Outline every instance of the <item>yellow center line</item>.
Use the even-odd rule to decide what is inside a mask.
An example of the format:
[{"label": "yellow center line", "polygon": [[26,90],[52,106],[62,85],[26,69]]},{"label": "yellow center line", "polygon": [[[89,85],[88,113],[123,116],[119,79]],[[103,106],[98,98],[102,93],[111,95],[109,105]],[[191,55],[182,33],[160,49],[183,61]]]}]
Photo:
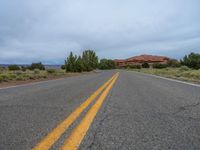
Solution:
[{"label": "yellow center line", "polygon": [[34,150],[48,150],[60,137],[68,128],[80,115],[92,102],[107,86],[111,81],[115,78],[116,74],[113,76],[103,85],[96,91],[86,100],[77,108],[62,122],[55,128],[45,137],[32,149]]},{"label": "yellow center line", "polygon": [[117,75],[112,81],[101,95],[94,105],[92,106],[80,123],[72,132],[71,134],[66,140],[60,149],[61,150],[77,150],[88,130],[95,117],[97,113],[101,107],[109,92],[116,81],[118,77],[118,73]]}]

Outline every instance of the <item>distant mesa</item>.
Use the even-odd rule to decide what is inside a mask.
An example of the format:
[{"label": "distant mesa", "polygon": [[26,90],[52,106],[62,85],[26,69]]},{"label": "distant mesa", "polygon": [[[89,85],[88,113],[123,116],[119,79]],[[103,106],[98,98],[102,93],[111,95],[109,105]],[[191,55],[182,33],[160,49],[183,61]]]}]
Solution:
[{"label": "distant mesa", "polygon": [[131,57],[127,59],[115,59],[114,61],[118,67],[124,67],[134,65],[142,65],[144,63],[148,63],[149,65],[153,65],[154,63],[167,64],[167,63],[170,59],[170,58],[163,56],[149,55],[143,54],[145,55],[142,55]]}]

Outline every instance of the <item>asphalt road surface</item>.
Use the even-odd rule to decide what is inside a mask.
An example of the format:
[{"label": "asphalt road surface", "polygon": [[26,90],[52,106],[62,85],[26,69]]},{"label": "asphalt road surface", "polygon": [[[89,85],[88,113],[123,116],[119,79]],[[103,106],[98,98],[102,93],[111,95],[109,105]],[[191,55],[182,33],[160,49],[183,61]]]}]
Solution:
[{"label": "asphalt road surface", "polygon": [[186,150],[193,150],[200,149],[200,87],[159,78],[135,72],[114,70],[116,71],[104,71],[97,73],[38,83],[4,89],[0,89],[0,150],[27,150],[32,149],[37,150],[42,149],[55,149],[104,150],[157,150],[161,149]]}]

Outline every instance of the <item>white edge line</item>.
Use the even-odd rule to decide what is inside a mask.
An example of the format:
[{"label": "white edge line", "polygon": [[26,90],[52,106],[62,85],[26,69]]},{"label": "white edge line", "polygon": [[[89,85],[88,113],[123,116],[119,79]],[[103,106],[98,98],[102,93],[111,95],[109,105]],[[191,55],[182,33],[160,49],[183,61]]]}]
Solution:
[{"label": "white edge line", "polygon": [[178,80],[165,77],[163,77],[156,75],[149,74],[135,71],[132,71],[138,73],[138,74],[142,74],[148,76],[152,76],[153,77],[162,79],[172,81],[179,83],[186,84],[191,86],[200,87],[200,85],[199,84],[191,83],[183,81]]},{"label": "white edge line", "polygon": [[58,79],[49,80],[43,81],[38,81],[30,83],[29,83],[18,85],[11,86],[5,87],[0,88],[0,90],[9,89],[11,88],[22,87],[30,85],[36,85],[42,83],[50,82],[53,81],[62,80],[65,78],[60,78]]}]

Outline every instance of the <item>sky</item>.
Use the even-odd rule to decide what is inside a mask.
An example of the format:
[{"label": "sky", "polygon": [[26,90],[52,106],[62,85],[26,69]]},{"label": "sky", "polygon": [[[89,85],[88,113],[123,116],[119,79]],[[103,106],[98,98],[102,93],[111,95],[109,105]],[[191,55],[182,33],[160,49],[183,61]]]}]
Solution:
[{"label": "sky", "polygon": [[9,63],[24,64],[41,61],[46,64],[62,64],[71,50],[78,55],[85,49],[90,49],[95,50],[99,58],[107,58],[112,59],[127,58],[136,55],[144,54],[163,55],[170,57],[179,59],[190,52],[200,53],[200,0],[0,0],[0,63]]}]

